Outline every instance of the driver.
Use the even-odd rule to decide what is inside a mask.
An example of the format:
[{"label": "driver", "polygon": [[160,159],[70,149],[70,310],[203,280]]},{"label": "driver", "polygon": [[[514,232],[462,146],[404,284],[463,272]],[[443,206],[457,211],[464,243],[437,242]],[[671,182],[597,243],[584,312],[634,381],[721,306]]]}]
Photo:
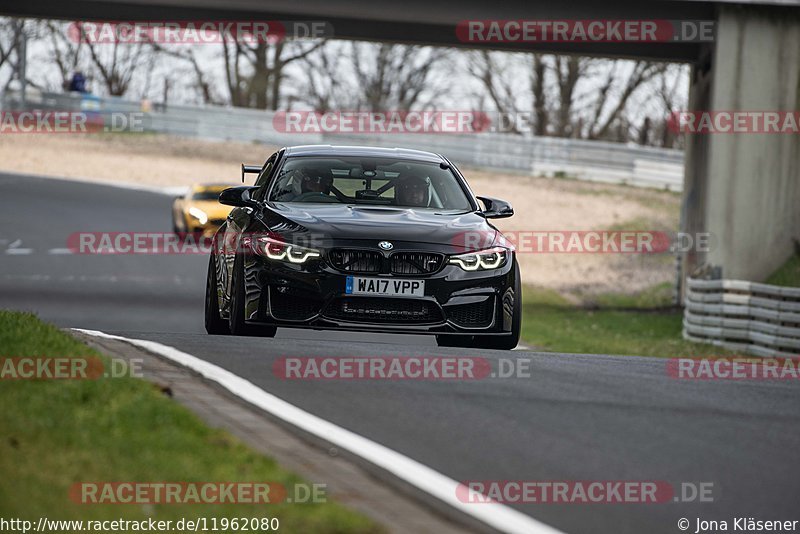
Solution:
[{"label": "driver", "polygon": [[429,186],[429,180],[416,176],[407,176],[400,179],[395,187],[395,197],[397,205],[405,206],[428,207],[430,197]]},{"label": "driver", "polygon": [[302,170],[301,189],[301,194],[296,198],[301,199],[311,197],[318,195],[330,195],[333,182],[333,177],[329,170],[314,168],[306,168]]}]

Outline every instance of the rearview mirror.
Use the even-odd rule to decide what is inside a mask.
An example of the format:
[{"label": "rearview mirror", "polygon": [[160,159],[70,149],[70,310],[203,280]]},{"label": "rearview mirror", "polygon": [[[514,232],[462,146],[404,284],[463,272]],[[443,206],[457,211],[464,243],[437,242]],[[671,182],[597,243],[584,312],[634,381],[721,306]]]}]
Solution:
[{"label": "rearview mirror", "polygon": [[484,204],[485,208],[481,213],[485,218],[506,218],[514,215],[514,211],[512,205],[506,201],[490,197],[486,197],[478,196],[477,198]]},{"label": "rearview mirror", "polygon": [[219,201],[221,204],[239,207],[255,207],[259,204],[251,198],[251,193],[258,189],[258,187],[252,186],[238,186],[223,190],[219,196]]}]

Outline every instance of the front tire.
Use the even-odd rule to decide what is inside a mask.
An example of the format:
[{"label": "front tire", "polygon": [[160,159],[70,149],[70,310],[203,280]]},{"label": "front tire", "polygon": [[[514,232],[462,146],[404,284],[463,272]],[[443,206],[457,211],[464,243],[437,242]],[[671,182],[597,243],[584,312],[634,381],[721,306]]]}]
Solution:
[{"label": "front tire", "polygon": [[262,326],[257,326],[246,324],[245,319],[245,288],[244,279],[243,252],[238,252],[234,263],[230,310],[228,325],[231,334],[238,336],[251,336],[274,337],[278,327]]},{"label": "front tire", "polygon": [[229,323],[220,317],[217,292],[218,291],[216,277],[216,264],[213,252],[210,255],[207,277],[206,291],[205,296],[205,327],[208,334],[217,335],[230,335]]}]

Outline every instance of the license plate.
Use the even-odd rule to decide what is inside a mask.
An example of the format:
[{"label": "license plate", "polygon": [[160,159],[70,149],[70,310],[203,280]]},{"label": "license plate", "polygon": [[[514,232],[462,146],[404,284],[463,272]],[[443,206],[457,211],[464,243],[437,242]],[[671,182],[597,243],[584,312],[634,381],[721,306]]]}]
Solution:
[{"label": "license plate", "polygon": [[359,295],[390,296],[408,297],[417,298],[424,297],[424,280],[412,280],[371,278],[348,276],[346,280],[346,294]]}]

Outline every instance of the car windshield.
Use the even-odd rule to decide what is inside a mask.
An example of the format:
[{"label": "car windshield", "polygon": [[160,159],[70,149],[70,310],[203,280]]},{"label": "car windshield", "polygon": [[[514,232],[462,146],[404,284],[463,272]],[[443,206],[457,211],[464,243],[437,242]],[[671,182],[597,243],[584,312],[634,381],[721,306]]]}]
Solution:
[{"label": "car windshield", "polygon": [[271,189],[269,200],[274,202],[337,203],[408,207],[427,209],[468,211],[472,208],[467,196],[451,169],[443,169],[436,163],[387,158],[351,157],[294,157],[287,160],[282,167]]}]

